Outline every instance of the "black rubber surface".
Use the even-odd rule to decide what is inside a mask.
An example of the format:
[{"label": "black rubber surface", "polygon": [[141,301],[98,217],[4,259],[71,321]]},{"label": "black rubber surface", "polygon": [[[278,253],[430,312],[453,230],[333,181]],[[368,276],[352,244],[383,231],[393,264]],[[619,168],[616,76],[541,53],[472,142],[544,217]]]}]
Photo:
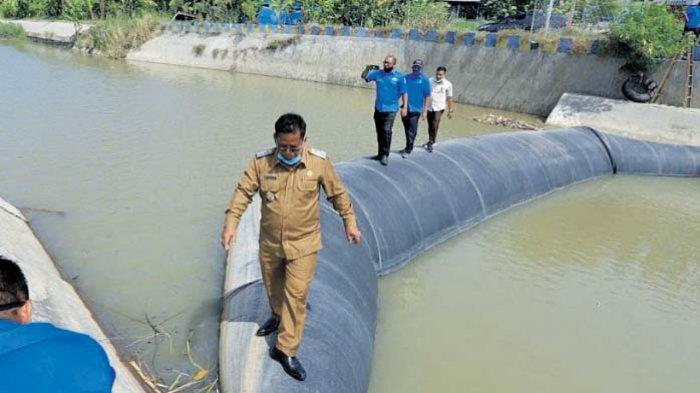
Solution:
[{"label": "black rubber surface", "polygon": [[[361,247],[347,245],[340,219],[326,202],[322,209],[323,240],[325,247],[320,254],[317,274],[310,293],[306,332],[299,355],[308,373],[307,382],[299,383],[286,376],[277,364],[268,359],[264,364],[259,383],[261,392],[363,392],[367,390],[371,371],[378,296],[378,276],[399,269],[425,250],[501,211],[569,185],[618,171],[624,173],[677,176],[700,176],[700,148],[639,141],[592,131],[587,128],[573,128],[552,131],[520,132],[489,135],[475,138],[450,140],[437,144],[432,154],[417,148],[407,160],[393,153],[386,168],[376,161],[363,159],[338,164],[337,169],[352,195],[364,239]],[[232,295],[236,318],[243,321],[264,320],[259,311],[267,306],[262,286],[258,282]]]}]

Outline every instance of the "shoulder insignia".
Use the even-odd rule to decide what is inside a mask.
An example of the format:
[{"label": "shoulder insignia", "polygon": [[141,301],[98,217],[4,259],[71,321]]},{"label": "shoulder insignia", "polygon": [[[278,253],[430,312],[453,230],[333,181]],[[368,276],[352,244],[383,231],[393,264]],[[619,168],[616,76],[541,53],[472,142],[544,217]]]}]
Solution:
[{"label": "shoulder insignia", "polygon": [[256,158],[260,158],[273,154],[274,150],[274,148],[270,148],[257,152],[255,155]]},{"label": "shoulder insignia", "polygon": [[327,157],[327,153],[324,151],[313,148],[310,148],[308,152],[323,159],[326,159]]}]

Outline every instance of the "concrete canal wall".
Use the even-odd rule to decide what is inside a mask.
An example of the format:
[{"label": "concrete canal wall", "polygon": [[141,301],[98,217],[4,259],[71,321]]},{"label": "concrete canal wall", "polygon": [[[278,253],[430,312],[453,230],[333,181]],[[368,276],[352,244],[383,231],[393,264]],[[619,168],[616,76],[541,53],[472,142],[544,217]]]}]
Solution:
[{"label": "concrete canal wall", "polygon": [[92,26],[88,24],[76,24],[68,22],[39,20],[4,20],[0,19],[0,23],[12,23],[20,25],[24,30],[27,37],[31,40],[54,45],[70,47],[74,44],[78,32],[84,30],[88,29]]},{"label": "concrete canal wall", "polygon": [[[562,37],[552,47],[531,49],[528,37],[515,35],[503,37],[493,33],[482,36],[470,33],[406,30],[372,30],[364,28],[304,26],[266,26],[235,24],[178,22],[165,25],[161,34],[128,54],[127,59],[256,74],[352,86],[371,87],[358,77],[366,64],[379,64],[385,55],[390,53],[398,56],[398,69],[409,70],[411,61],[416,58],[425,59],[427,73],[432,74],[438,65],[448,67],[448,79],[453,82],[455,96],[458,102],[486,107],[547,116],[564,93],[575,93],[624,100],[620,88],[627,75],[618,71],[624,60],[598,55],[601,45],[598,40],[581,43]],[[79,26],[64,22],[19,20],[6,22],[21,24],[32,40],[69,46],[75,41],[76,31],[91,28],[87,24]],[[683,105],[686,63],[678,60],[670,74],[658,103],[677,106]],[[695,78],[693,91],[700,91],[700,81]],[[690,106],[700,108],[700,100],[693,100]],[[655,79],[661,79],[662,67]],[[694,52],[700,60],[700,49]]]},{"label": "concrete canal wall", "polygon": [[608,132],[641,139],[688,145],[700,146],[700,109],[690,108],[682,108],[653,104],[642,104],[624,100],[617,100],[569,93],[565,93],[547,118],[547,124],[562,127],[589,126]]},{"label": "concrete canal wall", "polygon": [[241,222],[234,251],[228,255],[220,343],[220,379],[223,393],[244,392],[287,393],[308,392],[360,393],[367,391],[372,364],[373,345],[377,316],[378,276],[398,270],[422,252],[502,211],[572,184],[619,172],[638,174],[700,177],[700,147],[660,144],[605,134],[583,127],[548,131],[505,133],[442,142],[432,154],[421,150],[413,152],[409,161],[394,157],[387,168],[372,160],[361,159],[339,164],[335,167],[351,194],[364,240],[358,248],[346,243],[341,218],[325,202],[321,209],[324,248],[319,255],[317,273],[310,292],[306,331],[299,355],[309,375],[304,383],[293,381],[267,354],[273,339],[253,336],[257,326],[270,314],[257,259],[259,201],[248,209]]},{"label": "concrete canal wall", "polygon": [[62,278],[54,263],[35,236],[21,212],[0,197],[0,253],[18,263],[26,276],[34,309],[34,321],[49,321],[60,327],[87,334],[99,341],[106,351],[117,376],[114,391],[120,393],[134,393],[143,392],[140,384],[121,361],[116,351],[97,323],[84,303],[71,285]]},{"label": "concrete canal wall", "polygon": [[[179,23],[168,25],[162,34],[129,53],[128,60],[154,62],[233,71],[352,86],[372,87],[360,80],[359,75],[366,64],[377,64],[389,53],[397,55],[399,70],[409,70],[411,61],[416,58],[424,58],[429,75],[440,65],[448,67],[448,79],[453,83],[457,100],[463,103],[547,116],[564,92],[623,99],[620,88],[627,75],[618,71],[624,60],[597,55],[601,44],[595,40],[583,46],[574,44],[571,39],[561,39],[549,52],[541,49],[531,50],[527,37],[513,36],[499,38],[498,34],[489,34],[481,40],[473,33],[461,35],[431,31],[424,34],[416,30],[405,31],[398,29],[391,31],[326,27],[306,27]],[[660,102],[672,105],[682,105],[685,64],[674,67]]]}]

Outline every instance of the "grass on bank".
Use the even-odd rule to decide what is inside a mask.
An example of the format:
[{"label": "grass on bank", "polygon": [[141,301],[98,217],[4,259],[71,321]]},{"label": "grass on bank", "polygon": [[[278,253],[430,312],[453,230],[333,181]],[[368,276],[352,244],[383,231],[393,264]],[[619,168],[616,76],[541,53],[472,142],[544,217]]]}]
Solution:
[{"label": "grass on bank", "polygon": [[79,49],[89,53],[97,52],[105,56],[118,59],[125,58],[129,50],[137,48],[160,32],[160,22],[162,18],[156,15],[146,14],[140,17],[128,17],[124,16],[112,17],[96,22],[93,27],[80,33],[75,46]]},{"label": "grass on bank", "polygon": [[490,21],[485,19],[473,19],[453,18],[446,23],[445,30],[449,31],[462,32],[468,32],[477,31],[479,26]]},{"label": "grass on bank", "polygon": [[26,37],[25,32],[22,26],[18,24],[12,23],[6,23],[0,22],[0,39],[23,39]]}]

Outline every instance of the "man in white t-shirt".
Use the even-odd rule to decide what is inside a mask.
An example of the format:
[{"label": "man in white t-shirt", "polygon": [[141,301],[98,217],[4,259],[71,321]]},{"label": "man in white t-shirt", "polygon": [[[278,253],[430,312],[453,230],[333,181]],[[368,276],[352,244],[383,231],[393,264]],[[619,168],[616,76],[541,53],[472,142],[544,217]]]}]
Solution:
[{"label": "man in white t-shirt", "polygon": [[453,89],[451,82],[445,79],[446,72],[446,67],[440,65],[437,69],[435,78],[430,78],[431,90],[431,96],[432,100],[427,115],[429,139],[425,147],[428,152],[432,152],[433,145],[436,141],[437,134],[441,118],[446,108],[448,109],[448,118],[450,118],[454,110]]}]

